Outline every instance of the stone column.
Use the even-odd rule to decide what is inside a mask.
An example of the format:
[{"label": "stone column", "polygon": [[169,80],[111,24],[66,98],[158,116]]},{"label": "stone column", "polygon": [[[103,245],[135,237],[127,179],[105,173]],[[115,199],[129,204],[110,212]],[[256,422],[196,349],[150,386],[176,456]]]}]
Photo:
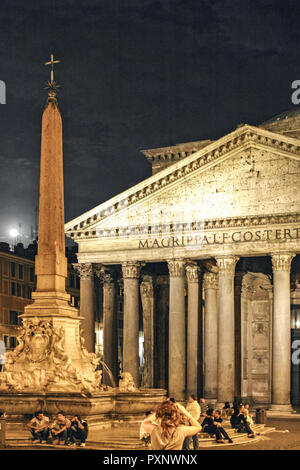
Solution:
[{"label": "stone column", "polygon": [[218,373],[217,369],[218,365],[218,288],[218,274],[211,272],[206,272],[203,277],[204,299],[205,303],[204,314],[204,396],[210,404],[217,401],[217,393]]},{"label": "stone column", "polygon": [[143,315],[144,347],[144,359],[142,379],[142,387],[152,388],[154,385],[154,297],[152,277],[150,276],[144,276],[140,288],[141,299],[142,303]]},{"label": "stone column", "polygon": [[235,341],[234,318],[234,283],[235,267],[238,257],[232,256],[217,257],[216,259],[219,271],[219,284],[218,307],[218,388],[218,396],[217,398],[219,406],[227,401],[233,402],[234,398],[235,380]]},{"label": "stone column", "polygon": [[169,276],[159,276],[156,278],[157,296],[155,307],[155,318],[154,322],[155,330],[155,345],[154,349],[155,359],[155,387],[168,389],[168,361],[169,339],[168,337],[169,333]]},{"label": "stone column", "polygon": [[295,254],[287,253],[272,254],[273,278],[273,342],[272,349],[273,353],[272,370],[272,409],[286,411],[291,410],[290,398],[291,364],[291,336],[290,313],[290,270],[291,262]]},{"label": "stone column", "polygon": [[199,311],[199,280],[200,268],[194,264],[189,264],[186,268],[186,272],[188,284],[188,303],[187,326],[187,398],[192,394],[197,395],[198,363],[198,341],[199,329],[198,325]]},{"label": "stone column", "polygon": [[186,331],[184,286],[185,280],[185,261],[181,259],[177,259],[168,261],[169,272],[170,276],[169,309],[169,395],[178,400],[185,400],[185,395],[186,360]]},{"label": "stone column", "polygon": [[113,273],[103,270],[98,274],[103,283],[103,359],[104,363],[103,378],[103,383],[109,385],[113,385],[108,373],[105,369],[105,365],[110,369],[113,379],[117,385],[118,346],[116,308],[115,299],[116,293]]},{"label": "stone column", "polygon": [[139,386],[139,278],[141,263],[137,262],[126,262],[122,264],[122,268],[124,287],[124,311],[123,334],[123,371],[131,374],[136,385]]},{"label": "stone column", "polygon": [[89,352],[94,352],[95,348],[95,303],[94,280],[94,276],[93,265],[90,263],[81,263],[77,264],[73,264],[73,266],[78,272],[80,276],[80,315],[83,319],[81,325],[83,332],[84,344]]}]

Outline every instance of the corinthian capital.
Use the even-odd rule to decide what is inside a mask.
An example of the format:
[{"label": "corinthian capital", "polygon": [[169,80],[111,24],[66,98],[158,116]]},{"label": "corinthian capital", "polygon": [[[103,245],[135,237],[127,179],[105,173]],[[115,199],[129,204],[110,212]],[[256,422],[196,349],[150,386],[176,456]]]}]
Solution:
[{"label": "corinthian capital", "polygon": [[271,255],[273,271],[290,271],[291,263],[291,262],[295,255],[294,253],[275,253]]},{"label": "corinthian capital", "polygon": [[186,273],[188,282],[192,282],[197,283],[199,282],[199,278],[201,271],[200,267],[195,264],[188,264],[186,267]]},{"label": "corinthian capital", "polygon": [[105,268],[102,264],[98,263],[96,263],[92,266],[94,267],[94,272],[97,277],[101,280],[102,276],[103,271],[104,273]]},{"label": "corinthian capital", "polygon": [[112,273],[106,271],[101,273],[100,279],[103,283],[103,287],[111,287],[113,285],[114,281],[114,277]]},{"label": "corinthian capital", "polygon": [[218,276],[216,273],[210,272],[206,272],[203,277],[203,285],[204,289],[218,289]]},{"label": "corinthian capital", "polygon": [[130,261],[122,263],[122,270],[123,278],[126,279],[134,278],[137,279],[139,278],[141,268],[143,264],[144,263],[138,262],[133,262]]},{"label": "corinthian capital", "polygon": [[186,261],[182,259],[175,259],[173,260],[168,260],[168,265],[170,277],[183,277],[185,273],[185,267]]},{"label": "corinthian capital", "polygon": [[75,263],[73,264],[72,264],[74,269],[78,272],[80,276],[80,280],[85,280],[89,278],[93,277],[94,272],[92,263]]},{"label": "corinthian capital", "polygon": [[234,276],[235,272],[235,267],[239,257],[235,256],[221,256],[216,258],[216,260],[218,268],[219,275],[229,275]]},{"label": "corinthian capital", "polygon": [[105,269],[105,267],[101,265],[97,265],[94,267],[94,271],[96,275],[103,284],[105,286],[107,286],[114,283],[114,272],[108,269]]}]

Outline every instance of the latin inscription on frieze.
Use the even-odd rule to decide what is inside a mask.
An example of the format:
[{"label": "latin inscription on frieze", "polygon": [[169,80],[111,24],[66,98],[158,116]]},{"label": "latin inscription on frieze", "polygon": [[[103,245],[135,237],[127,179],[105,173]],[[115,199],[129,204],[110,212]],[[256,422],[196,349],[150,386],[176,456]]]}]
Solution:
[{"label": "latin inscription on frieze", "polygon": [[239,230],[232,232],[199,233],[192,235],[188,235],[165,237],[155,238],[150,236],[150,238],[138,241],[140,249],[151,248],[167,248],[196,246],[219,245],[237,243],[261,242],[276,241],[280,241],[296,240],[300,238],[300,228],[283,228],[281,229],[271,229],[249,230]]}]

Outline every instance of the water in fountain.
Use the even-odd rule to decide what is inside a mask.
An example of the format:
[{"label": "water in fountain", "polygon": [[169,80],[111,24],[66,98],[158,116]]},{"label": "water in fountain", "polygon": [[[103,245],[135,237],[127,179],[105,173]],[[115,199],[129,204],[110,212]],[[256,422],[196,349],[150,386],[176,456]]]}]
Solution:
[{"label": "water in fountain", "polygon": [[116,388],[116,384],[112,373],[110,369],[107,365],[103,360],[101,360],[98,362],[102,365],[103,369],[103,373],[104,371],[106,372],[108,376],[110,381],[113,388]]}]

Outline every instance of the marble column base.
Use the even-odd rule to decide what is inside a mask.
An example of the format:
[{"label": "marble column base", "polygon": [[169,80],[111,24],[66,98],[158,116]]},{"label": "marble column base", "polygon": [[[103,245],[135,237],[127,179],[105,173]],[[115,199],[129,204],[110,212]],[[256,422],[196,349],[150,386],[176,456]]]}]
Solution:
[{"label": "marble column base", "polygon": [[270,413],[271,412],[275,411],[273,412],[291,413],[295,413],[295,410],[293,409],[291,404],[282,405],[278,404],[271,404],[270,408],[269,409]]}]

